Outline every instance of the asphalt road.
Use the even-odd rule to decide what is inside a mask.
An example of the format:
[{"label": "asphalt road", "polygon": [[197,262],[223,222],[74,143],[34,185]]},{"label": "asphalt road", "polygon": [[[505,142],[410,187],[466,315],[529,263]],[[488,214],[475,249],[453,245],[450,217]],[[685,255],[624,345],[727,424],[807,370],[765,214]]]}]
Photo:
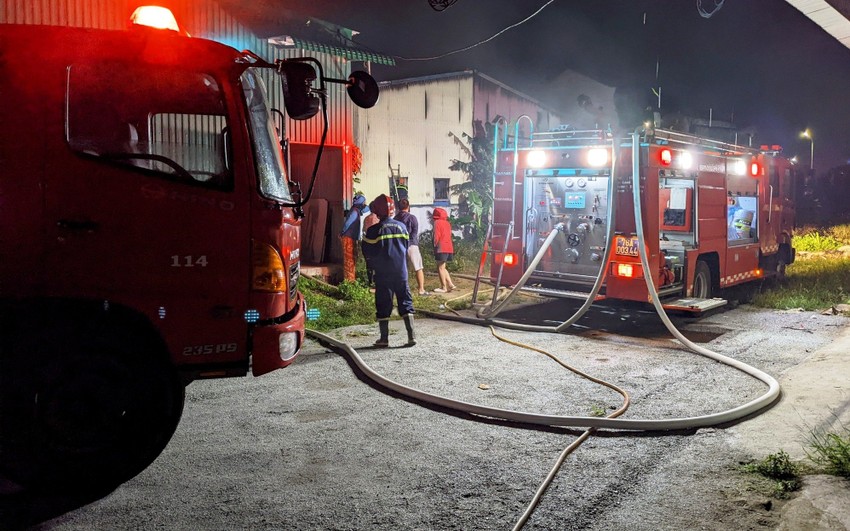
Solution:
[{"label": "asphalt road", "polygon": [[[263,377],[196,382],[188,387],[185,414],[172,441],[152,466],[114,491],[92,498],[18,498],[4,507],[6,522],[40,523],[33,528],[56,530],[125,529],[427,530],[512,528],[561,451],[581,434],[582,429],[544,428],[485,419],[424,406],[371,385],[339,354],[311,341],[294,365]],[[742,429],[759,418],[736,425],[675,432],[598,431],[567,460],[525,529],[765,529],[781,525],[781,505],[750,489],[750,480],[737,465],[783,448],[767,426],[752,434]],[[378,329],[373,325],[347,328],[333,334],[352,344],[375,370],[398,382],[430,392],[487,405],[543,413],[585,416],[619,407],[620,395],[571,374],[540,354],[498,341],[487,328],[433,319],[417,319],[419,343],[411,348],[369,349]],[[623,418],[668,418],[706,414],[734,407],[763,393],[766,386],[746,375],[678,347],[651,312],[598,307],[569,334],[499,331],[511,339],[542,348],[584,371],[626,388],[633,402]],[[741,360],[778,377],[807,364],[847,328],[847,318],[807,312],[763,311],[744,306],[698,319],[676,319],[687,335],[715,351]],[[564,320],[576,304],[555,300],[500,316],[535,322]],[[402,322],[392,322],[391,346],[405,342]],[[746,444],[755,437],[762,445]]]}]

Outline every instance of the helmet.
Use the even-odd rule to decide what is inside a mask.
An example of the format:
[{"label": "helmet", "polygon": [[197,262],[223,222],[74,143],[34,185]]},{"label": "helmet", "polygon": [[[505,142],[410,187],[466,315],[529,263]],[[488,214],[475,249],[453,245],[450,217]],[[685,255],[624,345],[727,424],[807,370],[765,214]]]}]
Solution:
[{"label": "helmet", "polygon": [[369,209],[378,216],[378,218],[382,220],[395,215],[395,208],[394,201],[389,196],[382,194],[375,198],[369,205]]}]

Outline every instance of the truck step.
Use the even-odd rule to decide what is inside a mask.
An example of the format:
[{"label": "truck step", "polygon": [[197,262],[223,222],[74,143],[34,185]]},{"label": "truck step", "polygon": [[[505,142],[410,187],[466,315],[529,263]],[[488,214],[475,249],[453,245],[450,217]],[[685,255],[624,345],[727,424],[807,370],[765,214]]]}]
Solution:
[{"label": "truck step", "polygon": [[699,313],[716,308],[720,307],[727,304],[727,300],[720,298],[702,299],[704,298],[680,298],[680,299],[669,301],[662,304],[663,308],[667,310],[683,311],[693,313]]},{"label": "truck step", "polygon": [[[521,291],[557,298],[565,298],[582,300],[586,300],[590,296],[588,292],[565,290],[549,288],[523,286]],[[604,300],[606,296],[597,294],[594,300]]]}]

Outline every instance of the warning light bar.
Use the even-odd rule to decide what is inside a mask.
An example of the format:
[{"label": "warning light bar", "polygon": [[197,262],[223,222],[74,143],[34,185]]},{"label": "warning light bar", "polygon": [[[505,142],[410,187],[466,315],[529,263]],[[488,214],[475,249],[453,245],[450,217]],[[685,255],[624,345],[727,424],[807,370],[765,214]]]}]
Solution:
[{"label": "warning light bar", "polygon": [[170,10],[164,7],[158,6],[139,6],[133,13],[130,18],[131,24],[150,27],[158,29],[165,29],[174,31],[179,33],[180,29],[174,16]]}]

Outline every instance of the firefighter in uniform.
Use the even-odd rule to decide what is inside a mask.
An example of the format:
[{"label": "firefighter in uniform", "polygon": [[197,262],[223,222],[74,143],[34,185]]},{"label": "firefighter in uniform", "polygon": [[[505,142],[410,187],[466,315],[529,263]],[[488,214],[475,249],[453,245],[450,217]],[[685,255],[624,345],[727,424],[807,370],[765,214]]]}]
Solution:
[{"label": "firefighter in uniform", "polygon": [[408,283],[407,255],[409,236],[406,227],[400,222],[393,219],[395,208],[393,200],[385,195],[381,195],[369,204],[370,210],[378,216],[379,222],[368,228],[362,241],[363,252],[370,262],[375,271],[375,295],[376,315],[379,325],[380,337],[374,344],[378,347],[388,347],[389,321],[393,306],[393,296],[396,300],[399,314],[404,320],[408,337],[407,345],[415,345],[415,338],[413,324],[413,302]]}]

